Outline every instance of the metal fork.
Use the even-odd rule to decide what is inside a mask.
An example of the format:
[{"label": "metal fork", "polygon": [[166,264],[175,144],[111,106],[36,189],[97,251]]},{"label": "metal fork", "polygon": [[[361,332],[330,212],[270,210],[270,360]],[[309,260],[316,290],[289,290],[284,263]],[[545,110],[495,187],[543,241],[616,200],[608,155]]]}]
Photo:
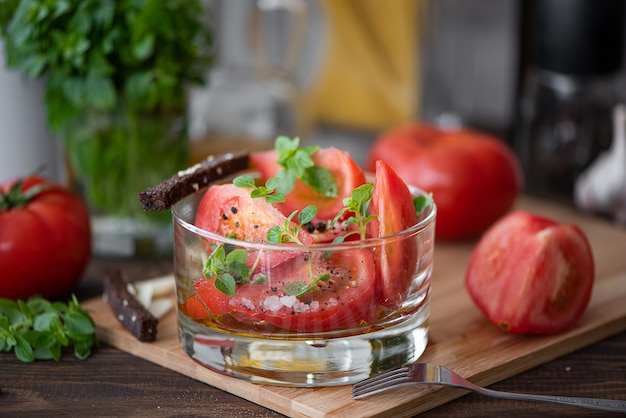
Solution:
[{"label": "metal fork", "polygon": [[413,363],[400,368],[379,374],[364,380],[353,385],[352,399],[360,399],[383,391],[402,386],[418,384],[429,384],[449,386],[466,389],[481,394],[497,398],[546,402],[580,407],[606,411],[626,413],[626,401],[605,399],[538,395],[496,391],[478,386],[468,381],[452,371],[442,366],[428,363]]}]

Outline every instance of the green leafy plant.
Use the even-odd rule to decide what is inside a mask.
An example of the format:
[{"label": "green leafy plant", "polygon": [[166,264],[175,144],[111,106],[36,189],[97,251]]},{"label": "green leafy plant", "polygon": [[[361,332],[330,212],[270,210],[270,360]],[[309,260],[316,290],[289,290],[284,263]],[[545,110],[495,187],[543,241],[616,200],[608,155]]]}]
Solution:
[{"label": "green leafy plant", "polygon": [[183,105],[185,88],[190,84],[202,83],[204,74],[211,61],[211,33],[202,21],[203,11],[200,0],[0,0],[0,35],[4,38],[8,67],[20,69],[29,78],[46,78],[45,100],[47,107],[48,122],[53,131],[59,131],[85,109],[112,110],[122,101],[133,111],[145,111],[161,108],[178,108]]},{"label": "green leafy plant", "polygon": [[74,295],[71,300],[66,304],[62,302],[51,302],[40,297],[32,297],[25,302],[20,300],[16,301],[0,297],[0,351],[13,351],[18,359],[24,362],[32,362],[36,360],[60,360],[63,347],[73,347],[75,356],[80,359],[85,359],[90,356],[92,347],[98,343],[93,320],[87,311],[83,309]]},{"label": "green leafy plant", "polygon": [[[207,16],[200,0],[0,0],[0,36],[4,38],[7,67],[21,70],[27,78],[44,80],[47,120],[51,131],[62,134],[72,179],[76,181],[76,189],[82,192],[92,212],[143,221],[169,223],[171,218],[165,213],[144,213],[135,200],[137,192],[155,184],[186,165],[188,161],[186,123],[186,91],[189,86],[203,84],[205,75],[212,61],[212,40],[210,30],[203,19]],[[153,158],[164,154],[168,158]]]}]

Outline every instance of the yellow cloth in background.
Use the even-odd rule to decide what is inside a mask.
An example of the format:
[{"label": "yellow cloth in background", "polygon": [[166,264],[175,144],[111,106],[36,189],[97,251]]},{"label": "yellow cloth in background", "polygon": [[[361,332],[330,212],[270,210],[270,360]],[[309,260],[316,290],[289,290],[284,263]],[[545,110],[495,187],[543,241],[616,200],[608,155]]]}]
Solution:
[{"label": "yellow cloth in background", "polygon": [[418,25],[421,0],[322,0],[328,24],[328,37],[327,50],[319,77],[311,93],[309,107],[311,117],[316,122],[358,129],[379,130],[416,118],[419,102]]}]

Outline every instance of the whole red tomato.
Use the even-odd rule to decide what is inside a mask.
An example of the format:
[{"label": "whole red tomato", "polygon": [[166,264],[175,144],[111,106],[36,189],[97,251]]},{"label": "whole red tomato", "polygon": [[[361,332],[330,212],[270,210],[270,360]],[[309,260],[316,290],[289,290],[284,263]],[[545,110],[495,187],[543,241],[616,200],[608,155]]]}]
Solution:
[{"label": "whole red tomato", "polygon": [[377,160],[384,160],[407,182],[432,194],[437,207],[437,218],[436,237],[444,239],[461,239],[478,235],[509,210],[521,191],[522,183],[521,169],[517,158],[503,142],[492,136],[468,129],[440,129],[426,124],[412,123],[391,130],[381,135],[375,142],[369,152],[367,163],[368,171],[373,172]]},{"label": "whole red tomato", "polygon": [[24,179],[10,181],[0,185],[0,297],[15,299],[25,299],[36,294],[52,300],[62,296],[71,291],[81,276],[89,260],[91,253],[91,234],[89,214],[82,200],[61,185],[38,176],[31,176]]},{"label": "whole red tomato", "polygon": [[473,300],[486,317],[502,330],[513,333],[552,333],[564,331],[574,326],[582,316],[588,305],[594,280],[594,262],[590,245],[584,233],[575,225],[561,224],[553,220],[523,211],[516,211],[500,219],[482,236],[472,253],[465,278],[466,287]]}]

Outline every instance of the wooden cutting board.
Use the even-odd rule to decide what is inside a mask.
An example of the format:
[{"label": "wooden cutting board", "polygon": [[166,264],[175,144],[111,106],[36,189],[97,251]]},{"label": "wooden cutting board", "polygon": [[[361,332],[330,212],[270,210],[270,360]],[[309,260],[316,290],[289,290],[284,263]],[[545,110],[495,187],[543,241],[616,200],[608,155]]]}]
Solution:
[{"label": "wooden cutting board", "polygon": [[[572,330],[557,335],[539,336],[519,336],[505,334],[487,322],[470,300],[464,288],[463,276],[474,242],[462,244],[436,243],[429,344],[421,360],[442,364],[451,368],[477,384],[488,385],[559,357],[622,331],[626,329],[626,231],[597,218],[587,217],[572,209],[524,197],[519,203],[519,207],[565,222],[576,223],[584,230],[590,240],[595,257],[597,278],[590,305],[581,322]],[[357,401],[350,400],[350,386],[322,388],[290,388],[259,385],[215,373],[198,365],[185,354],[179,344],[175,313],[171,312],[160,321],[157,341],[153,343],[140,343],[119,324],[106,303],[100,297],[86,302],[85,306],[92,310],[100,339],[120,349],[289,416],[298,417],[342,417],[411,416],[438,406],[467,393],[461,390],[434,386],[406,387]]]}]

